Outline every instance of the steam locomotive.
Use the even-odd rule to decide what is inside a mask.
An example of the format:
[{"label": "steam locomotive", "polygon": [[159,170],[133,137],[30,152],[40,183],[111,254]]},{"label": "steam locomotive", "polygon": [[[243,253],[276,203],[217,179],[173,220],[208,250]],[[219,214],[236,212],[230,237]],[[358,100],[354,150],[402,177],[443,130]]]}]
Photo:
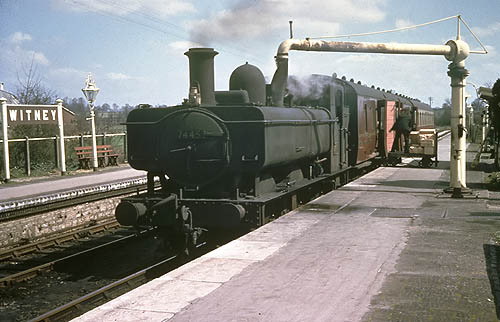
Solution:
[{"label": "steam locomotive", "polygon": [[[390,131],[399,110],[409,110],[415,128],[432,127],[434,123],[432,109],[420,101],[357,83],[333,76],[313,75],[302,81],[296,78],[288,78],[288,88],[280,103],[274,103],[273,84],[267,84],[261,70],[247,63],[235,69],[230,78],[228,91],[214,91],[214,58],[218,53],[210,48],[193,48],[185,53],[189,58],[190,78],[189,97],[181,105],[163,108],[141,107],[130,112],[126,121],[129,164],[135,169],[147,171],[148,189],[145,193],[123,199],[117,207],[115,215],[120,224],[128,226],[154,226],[162,230],[164,236],[174,244],[187,252],[195,246],[200,236],[207,230],[244,226],[258,226],[301,204],[346,182],[359,165],[382,160],[386,157],[394,139],[394,134]],[[160,188],[155,188],[155,182],[159,182]]]}]

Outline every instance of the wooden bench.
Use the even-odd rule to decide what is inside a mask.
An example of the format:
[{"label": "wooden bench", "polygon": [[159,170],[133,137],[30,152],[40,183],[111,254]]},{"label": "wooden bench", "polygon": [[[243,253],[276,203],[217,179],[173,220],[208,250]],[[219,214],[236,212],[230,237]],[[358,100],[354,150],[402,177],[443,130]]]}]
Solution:
[{"label": "wooden bench", "polygon": [[[100,167],[104,167],[107,165],[118,165],[118,161],[117,161],[119,154],[113,152],[110,145],[96,145],[98,165]],[[90,169],[92,165],[92,146],[82,146],[80,147],[75,147],[75,151],[79,161],[79,167],[82,169]]]}]

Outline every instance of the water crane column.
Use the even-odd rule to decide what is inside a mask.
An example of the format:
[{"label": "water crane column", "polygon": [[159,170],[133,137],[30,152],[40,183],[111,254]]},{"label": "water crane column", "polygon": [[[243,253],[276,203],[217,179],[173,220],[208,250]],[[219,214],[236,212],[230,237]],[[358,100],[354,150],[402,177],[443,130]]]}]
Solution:
[{"label": "water crane column", "polygon": [[469,74],[468,70],[464,68],[464,61],[457,62],[459,63],[452,62],[449,66],[448,74],[451,79],[452,96],[451,125],[451,141],[450,164],[450,189],[452,189],[452,196],[458,198],[462,197],[463,190],[466,189],[466,145],[465,122],[465,115],[464,110],[465,104],[464,89],[466,85],[465,79]]},{"label": "water crane column", "polygon": [[277,68],[271,84],[273,103],[282,107],[288,75],[288,50],[314,51],[343,52],[376,53],[391,54],[442,55],[450,62],[448,74],[451,78],[452,96],[451,129],[450,176],[450,188],[453,192],[452,197],[460,198],[466,187],[466,180],[465,161],[466,155],[464,113],[464,96],[465,78],[470,74],[465,68],[464,60],[468,57],[470,51],[468,44],[458,38],[449,41],[444,45],[386,43],[341,42],[305,39],[287,39],[280,44],[276,57]]}]

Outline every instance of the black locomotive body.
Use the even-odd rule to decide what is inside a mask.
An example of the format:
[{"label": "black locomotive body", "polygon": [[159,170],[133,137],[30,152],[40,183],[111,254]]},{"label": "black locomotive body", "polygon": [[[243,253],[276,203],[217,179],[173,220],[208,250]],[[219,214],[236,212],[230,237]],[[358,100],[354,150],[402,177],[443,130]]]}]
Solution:
[{"label": "black locomotive body", "polygon": [[[269,174],[278,181],[283,168],[295,167],[308,164],[327,155],[331,145],[330,125],[331,119],[329,112],[324,109],[263,107],[247,105],[236,106],[188,107],[157,108],[153,116],[150,110],[139,109],[131,112],[129,118],[129,137],[134,137],[129,142],[129,161],[132,168],[158,173],[163,173],[193,195],[215,197],[236,197],[236,188],[242,194],[255,196],[260,186],[254,182],[256,178],[263,180]],[[139,119],[146,124],[133,124]]]},{"label": "black locomotive body", "polygon": [[[213,58],[217,53],[213,49],[199,48],[189,50],[186,54],[190,59],[190,96],[182,105],[164,108],[140,108],[130,112],[127,119],[128,159],[132,168],[148,171],[148,191],[140,195],[123,199],[116,209],[116,218],[123,225],[149,225],[163,228],[167,238],[183,240],[182,247],[194,246],[202,231],[244,225],[258,226],[322,193],[329,191],[337,184],[346,182],[353,169],[361,163],[386,155],[387,148],[384,137],[392,124],[387,119],[387,106],[402,104],[402,97],[333,77],[314,75],[307,80],[307,91],[291,91],[285,99],[287,107],[272,106],[271,97],[263,75],[256,67],[246,64],[239,67],[231,75],[229,91],[214,91]],[[406,99],[407,103],[417,110],[417,101]],[[160,188],[155,188],[155,181],[160,183]]]}]

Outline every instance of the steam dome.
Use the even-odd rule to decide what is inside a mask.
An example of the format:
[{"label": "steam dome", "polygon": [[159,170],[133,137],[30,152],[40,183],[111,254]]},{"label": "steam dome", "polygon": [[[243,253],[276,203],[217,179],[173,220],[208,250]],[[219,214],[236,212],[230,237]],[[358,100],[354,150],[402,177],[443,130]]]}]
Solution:
[{"label": "steam dome", "polygon": [[261,71],[256,66],[248,64],[248,61],[247,63],[236,68],[232,73],[230,77],[229,86],[229,90],[247,90],[250,102],[261,105],[264,105],[266,100],[266,84],[265,79]]}]

